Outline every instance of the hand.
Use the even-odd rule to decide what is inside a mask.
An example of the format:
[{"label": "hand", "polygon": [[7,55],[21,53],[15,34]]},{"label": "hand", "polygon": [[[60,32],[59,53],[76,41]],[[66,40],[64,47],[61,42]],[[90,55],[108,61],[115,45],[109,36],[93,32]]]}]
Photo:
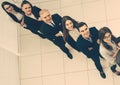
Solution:
[{"label": "hand", "polygon": [[120,47],[120,41],[118,44],[118,47]]},{"label": "hand", "polygon": [[24,23],[25,24],[23,19],[20,23],[20,25],[24,27]]},{"label": "hand", "polygon": [[91,47],[89,47],[88,50],[90,51],[94,48]]},{"label": "hand", "polygon": [[117,46],[117,49],[120,50],[120,46]]},{"label": "hand", "polygon": [[58,33],[55,35],[56,37],[63,36],[63,34],[60,30],[59,33]]},{"label": "hand", "polygon": [[100,44],[100,39],[99,40],[98,38],[97,43]]}]

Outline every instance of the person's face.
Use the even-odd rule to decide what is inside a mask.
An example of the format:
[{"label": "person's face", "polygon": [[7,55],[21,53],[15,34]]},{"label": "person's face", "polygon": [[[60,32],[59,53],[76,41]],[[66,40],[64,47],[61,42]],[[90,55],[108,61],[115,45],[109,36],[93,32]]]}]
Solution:
[{"label": "person's face", "polygon": [[66,29],[70,31],[71,30],[73,30],[73,24],[71,20],[66,20],[65,25]]},{"label": "person's face", "polygon": [[12,6],[10,5],[4,5],[4,9],[9,13],[13,11],[14,10]]},{"label": "person's face", "polygon": [[81,35],[85,38],[90,38],[90,32],[88,26],[84,25],[83,26],[79,28],[79,31]]},{"label": "person's face", "polygon": [[103,38],[104,42],[108,43],[111,42],[111,34],[107,32],[104,36],[104,40]]},{"label": "person's face", "polygon": [[52,17],[50,13],[46,11],[47,12],[45,12],[41,15],[39,16],[41,16],[41,20],[45,22],[46,23],[51,23],[52,21]]},{"label": "person's face", "polygon": [[25,4],[22,6],[22,10],[25,14],[26,15],[28,16],[31,15],[32,11],[30,4]]}]

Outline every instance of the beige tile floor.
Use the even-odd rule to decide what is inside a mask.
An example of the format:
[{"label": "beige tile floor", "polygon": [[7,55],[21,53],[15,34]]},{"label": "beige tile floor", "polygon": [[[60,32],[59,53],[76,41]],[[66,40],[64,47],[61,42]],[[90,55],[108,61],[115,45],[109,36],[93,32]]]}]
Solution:
[{"label": "beige tile floor", "polygon": [[[49,41],[45,39],[38,38],[38,36],[24,35],[26,36],[22,36],[24,40],[22,44],[22,46],[26,46],[26,49],[21,49],[21,54],[23,54],[21,57],[20,63],[21,65],[21,85],[82,85],[119,85],[120,81],[120,76],[117,76],[111,72],[111,71],[104,60],[102,58],[101,61],[102,64],[107,77],[105,78],[107,79],[102,79],[95,67],[94,64],[91,59],[86,58],[86,56],[85,55],[74,50],[67,45],[71,50],[71,52],[73,55],[74,56],[72,60],[67,57],[59,48]],[[35,38],[34,42],[30,40],[34,38]],[[25,38],[27,39],[24,39]]]}]

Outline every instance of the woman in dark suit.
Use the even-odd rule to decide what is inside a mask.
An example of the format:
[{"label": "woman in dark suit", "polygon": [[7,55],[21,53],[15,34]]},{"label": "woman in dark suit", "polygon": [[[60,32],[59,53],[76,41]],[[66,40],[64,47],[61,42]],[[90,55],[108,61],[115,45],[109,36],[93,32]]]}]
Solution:
[{"label": "woman in dark suit", "polygon": [[62,21],[63,35],[64,40],[73,48],[77,50],[76,45],[77,38],[78,38],[80,34],[77,29],[76,26],[77,23],[79,23],[72,18],[68,16],[63,16]]},{"label": "woman in dark suit", "polygon": [[[20,8],[13,4],[9,2],[5,1],[2,3],[2,7],[5,12],[16,22],[18,23],[25,28],[29,30],[33,33],[38,35],[39,36],[43,38],[45,38],[40,32],[39,30],[42,23],[42,21],[38,21],[38,20],[33,18],[29,18],[31,17],[25,15],[24,13]],[[39,13],[40,9],[38,8],[34,8],[34,12],[33,12],[37,19],[38,18],[39,18]],[[23,1],[23,3],[26,2],[28,1]]]},{"label": "woman in dark suit", "polygon": [[23,24],[24,18],[22,10],[15,5],[9,2],[5,1],[1,4],[1,5],[4,11],[16,22],[21,24],[22,26]]},{"label": "woman in dark suit", "polygon": [[31,30],[31,32],[38,35],[43,38],[45,38],[39,30],[43,22],[39,20],[40,16],[39,13],[41,10],[41,9],[35,6],[31,6],[33,5],[29,2],[25,0],[21,3],[21,8],[24,13],[24,21],[27,25],[27,27],[26,28],[30,30]]},{"label": "woman in dark suit", "polygon": [[39,13],[41,10],[39,7],[33,6],[32,5],[29,1],[25,0],[21,3],[21,8],[25,15],[34,19],[38,20],[40,16]]}]

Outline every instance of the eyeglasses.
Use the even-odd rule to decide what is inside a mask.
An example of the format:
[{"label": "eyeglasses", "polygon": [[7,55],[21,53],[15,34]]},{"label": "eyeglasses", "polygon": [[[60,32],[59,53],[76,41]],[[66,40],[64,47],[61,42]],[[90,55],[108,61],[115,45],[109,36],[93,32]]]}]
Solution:
[{"label": "eyeglasses", "polygon": [[10,5],[6,8],[4,9],[7,10],[12,7],[10,6],[12,5]]}]

